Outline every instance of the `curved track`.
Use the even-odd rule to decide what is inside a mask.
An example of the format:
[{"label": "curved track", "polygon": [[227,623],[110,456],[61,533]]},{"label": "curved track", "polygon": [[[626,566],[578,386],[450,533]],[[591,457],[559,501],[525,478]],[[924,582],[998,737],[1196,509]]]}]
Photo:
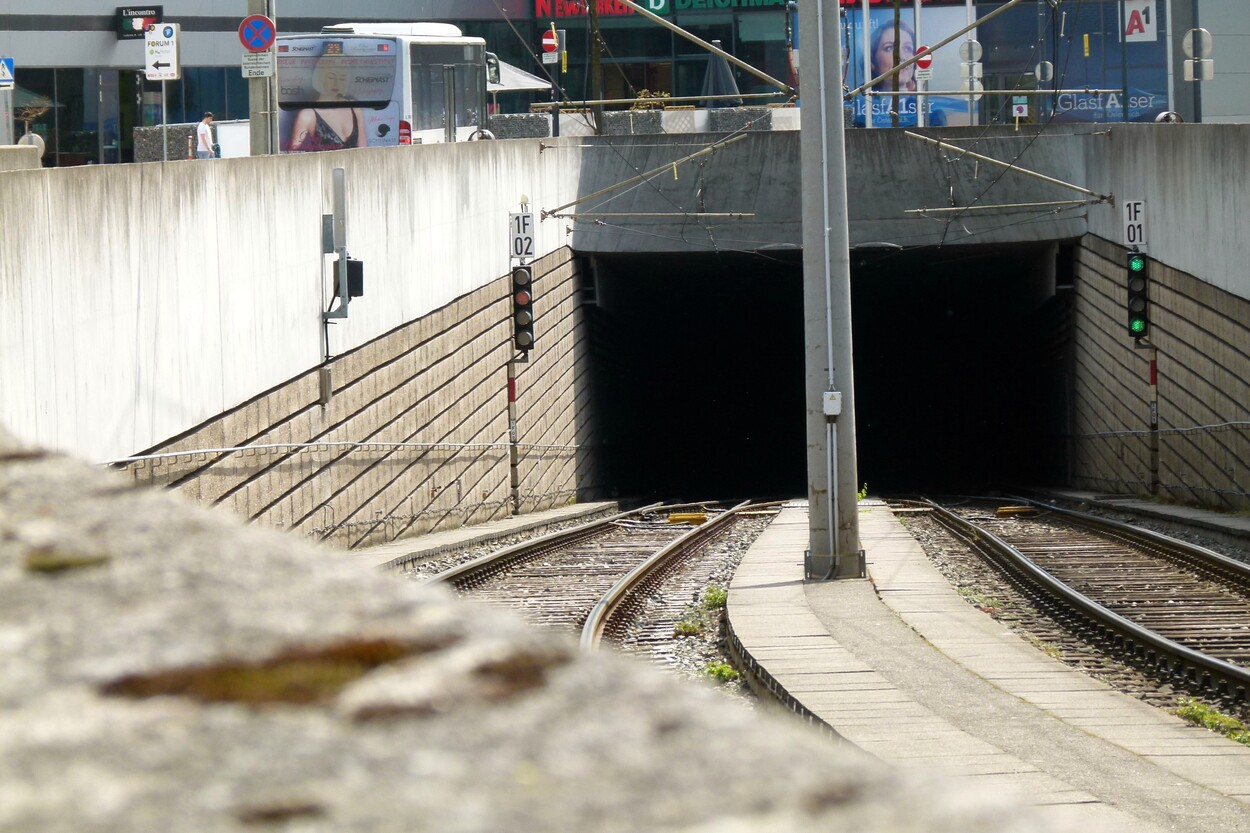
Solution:
[{"label": "curved track", "polygon": [[993,507],[944,507],[929,501],[938,519],[956,535],[998,565],[1014,585],[1077,626],[1112,644],[1114,651],[1149,666],[1166,676],[1179,676],[1243,703],[1250,688],[1250,567],[1200,547],[1114,521],[1034,503],[997,513]]},{"label": "curved track", "polygon": [[[652,506],[520,544],[441,573],[433,579],[450,583],[463,594],[516,609],[522,616],[539,627],[583,632],[583,648],[596,649],[605,632],[621,631],[645,609],[645,597],[732,524],[739,506],[729,510],[709,503],[660,507]],[[670,623],[667,638],[673,638]]]}]

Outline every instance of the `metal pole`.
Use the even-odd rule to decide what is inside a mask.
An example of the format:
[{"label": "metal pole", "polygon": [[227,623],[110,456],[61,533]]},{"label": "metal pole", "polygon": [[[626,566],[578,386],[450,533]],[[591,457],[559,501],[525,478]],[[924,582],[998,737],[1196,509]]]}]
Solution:
[{"label": "metal pole", "polygon": [[[1197,70],[1197,65],[1195,65],[1194,79],[1193,84],[1193,105],[1194,109],[1193,114],[1195,123],[1201,123],[1201,82],[1200,75]],[[1191,30],[1197,30],[1199,28],[1199,10],[1200,0],[1192,0],[1192,21]]]},{"label": "metal pole", "polygon": [[516,390],[516,362],[513,358],[507,361],[507,380],[509,439],[510,491],[512,503],[512,515],[520,515],[520,494],[519,485],[520,481],[519,464],[519,437],[517,419]]},{"label": "metal pole", "polygon": [[1159,465],[1160,454],[1159,443],[1159,422],[1157,376],[1157,349],[1153,345],[1149,349],[1150,416],[1150,440],[1149,444],[1150,458],[1150,479],[1149,490],[1152,495],[1158,494],[1160,484]]},{"label": "metal pole", "polygon": [[163,161],[168,161],[168,123],[167,100],[167,82],[162,79],[162,112],[163,156]]},{"label": "metal pole", "polygon": [[1129,99],[1127,60],[1128,45],[1125,34],[1125,28],[1126,24],[1124,7],[1121,3],[1119,10],[1119,21],[1121,64],[1121,86],[1123,91],[1121,95],[1122,122],[1126,123],[1130,122]]},{"label": "metal pole", "polygon": [[[269,155],[277,152],[279,147],[277,132],[277,81],[276,76],[248,79],[249,103],[249,139],[250,155]],[[276,28],[276,0],[248,0],[248,15],[261,14],[273,20]]]},{"label": "metal pole", "polygon": [[[805,106],[801,108],[801,144],[803,181],[812,185],[802,189],[806,404],[808,452],[809,548],[805,572],[808,578],[854,577],[860,575],[853,384],[850,318],[850,273],[844,125],[840,89],[841,61],[837,4],[829,0],[812,0],[813,13],[800,15],[801,40],[805,57],[802,84]],[[828,415],[825,402],[833,392],[841,393],[841,413]]]},{"label": "metal pole", "polygon": [[0,145],[16,144],[15,128],[13,108],[13,92],[10,88],[6,90],[0,90]]},{"label": "metal pole", "polygon": [[[603,91],[601,53],[602,43],[599,25],[598,8],[598,0],[589,0],[588,10],[590,31],[590,40],[588,61],[592,98],[599,99],[604,98]],[[596,135],[602,135],[605,131],[603,106],[595,105],[591,107]]]},{"label": "metal pole", "polygon": [[[872,66],[869,0],[861,0],[861,38],[863,54],[864,79],[872,78]],[[872,84],[867,82],[863,85],[865,127],[870,128],[874,127],[872,89]]]},{"label": "metal pole", "polygon": [[[968,117],[970,126],[977,123],[974,107],[974,94],[976,79],[970,76],[966,81],[969,89],[968,102]],[[966,7],[967,41],[975,40],[972,34],[975,15],[974,11],[973,0],[966,0]]]},{"label": "metal pole", "polygon": [[[921,80],[917,82],[917,127],[923,127],[927,126],[927,97],[923,94],[927,91],[928,81]],[[921,0],[915,0],[914,11],[914,29],[915,41],[914,46],[917,50],[923,44],[922,33],[922,13]]]}]

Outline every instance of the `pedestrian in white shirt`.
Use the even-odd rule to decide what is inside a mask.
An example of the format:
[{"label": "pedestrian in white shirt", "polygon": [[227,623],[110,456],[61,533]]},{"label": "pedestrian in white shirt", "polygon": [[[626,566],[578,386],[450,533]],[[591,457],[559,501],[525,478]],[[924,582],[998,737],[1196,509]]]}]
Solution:
[{"label": "pedestrian in white shirt", "polygon": [[213,143],[211,128],[213,120],[213,114],[206,111],[196,129],[197,137],[197,142],[196,159],[209,159],[214,158]]}]

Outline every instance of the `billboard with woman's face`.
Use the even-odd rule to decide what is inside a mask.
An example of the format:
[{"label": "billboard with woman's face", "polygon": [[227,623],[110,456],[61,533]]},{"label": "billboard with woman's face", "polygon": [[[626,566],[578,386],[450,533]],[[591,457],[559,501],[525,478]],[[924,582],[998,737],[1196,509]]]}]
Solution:
[{"label": "billboard with woman's face", "polygon": [[[894,10],[877,8],[870,10],[866,25],[860,9],[848,9],[843,24],[844,84],[851,90],[888,72],[897,63],[902,63],[914,57],[918,46],[938,43],[966,26],[966,13],[962,7],[922,8],[919,28],[911,6],[901,10],[896,26]],[[856,96],[852,109],[854,126],[867,126],[866,113],[870,98],[873,127],[888,127],[894,124],[891,110],[898,109],[898,127],[917,126],[920,88],[914,65],[898,72],[898,96],[879,94],[894,92],[894,78],[887,78],[874,85],[871,96]],[[927,90],[949,91],[962,89],[957,41],[934,53]],[[967,99],[940,95],[923,97],[927,113],[926,124],[936,126],[969,124]]]},{"label": "billboard with woman's face", "polygon": [[[1094,122],[1153,121],[1158,114],[1170,109],[1167,80],[1168,25],[1164,6],[1157,7],[1155,24],[1148,30],[1124,15],[1124,3],[1111,0],[1087,0],[1071,8],[1044,6],[1048,13],[1040,18],[1032,4],[1023,4],[973,29],[970,35],[982,45],[982,82],[986,90],[1006,90],[971,104],[979,123],[1011,123],[1016,94],[1027,92],[1026,122],[1045,122],[1050,120]],[[914,56],[917,46],[936,44],[962,30],[969,22],[965,6],[923,6],[917,21],[914,3],[904,0],[896,23],[894,8],[870,7],[866,17],[860,4],[844,9],[842,40],[845,86],[852,90],[892,69],[896,54],[900,63]],[[969,35],[961,35],[934,54],[927,90],[937,94],[924,95],[913,68],[899,71],[898,96],[889,77],[875,85],[869,97],[858,95],[852,105],[852,124],[866,127],[870,100],[873,127],[893,127],[895,110],[899,127],[917,126],[917,112],[923,100],[927,114],[926,123],[933,126],[971,124],[969,96],[957,94],[965,87],[959,49]],[[1083,91],[1038,95],[1032,93],[1046,89]],[[991,6],[978,2],[975,13],[983,16]],[[1045,64],[1050,81],[1040,81],[1038,71]]]}]

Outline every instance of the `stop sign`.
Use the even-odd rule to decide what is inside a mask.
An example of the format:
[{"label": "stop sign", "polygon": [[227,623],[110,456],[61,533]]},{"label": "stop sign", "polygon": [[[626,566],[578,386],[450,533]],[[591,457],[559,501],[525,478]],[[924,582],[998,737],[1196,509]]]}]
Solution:
[{"label": "stop sign", "polygon": [[542,48],[544,52],[551,53],[556,52],[558,48],[558,37],[555,31],[549,30],[543,33],[542,40]]},{"label": "stop sign", "polygon": [[916,66],[922,69],[926,69],[930,67],[933,59],[931,54],[928,50],[928,46],[919,46],[916,51],[917,60],[916,61]]}]

